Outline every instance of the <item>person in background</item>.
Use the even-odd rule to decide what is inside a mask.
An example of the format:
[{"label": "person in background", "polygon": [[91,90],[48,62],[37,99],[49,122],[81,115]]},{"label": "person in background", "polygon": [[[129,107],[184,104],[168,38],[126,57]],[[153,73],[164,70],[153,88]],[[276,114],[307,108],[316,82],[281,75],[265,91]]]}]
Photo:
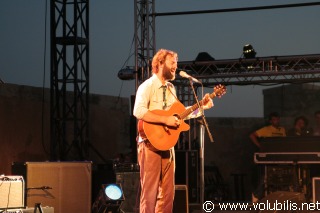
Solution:
[{"label": "person in background", "polygon": [[[314,116],[315,122],[312,129],[313,133],[312,135],[315,136],[319,137],[320,135],[320,110],[316,110],[318,111],[315,111]],[[309,174],[311,179],[315,177],[320,177],[320,164],[310,164],[308,166],[310,170],[310,174]],[[312,195],[312,186],[310,183],[309,189],[310,193],[310,198]],[[316,139],[314,140],[318,141],[320,140]]]},{"label": "person in background", "polygon": [[313,135],[316,136],[320,136],[320,110],[319,110],[315,112],[314,115],[315,120],[315,124],[313,128]]},{"label": "person in background", "polygon": [[298,116],[300,117],[296,117],[294,121],[294,124],[293,128],[289,129],[287,133],[287,136],[307,136],[312,134],[312,131],[307,128],[308,126],[308,120],[307,118],[303,116]]},{"label": "person in background", "polygon": [[[286,136],[286,132],[284,128],[280,126],[280,117],[278,113],[277,112],[273,112],[269,115],[268,119],[269,125],[268,125],[257,130],[253,132],[249,135],[249,137],[254,144],[260,149],[261,147],[261,143],[259,142],[259,138],[272,137],[284,137]],[[254,191],[252,193],[252,203],[256,203],[263,198],[264,194],[264,169],[259,165],[255,165],[252,179]]]},{"label": "person in background", "polygon": [[282,137],[286,136],[286,132],[285,128],[280,126],[280,117],[278,113],[277,112],[273,112],[268,116],[269,125],[268,125],[257,130],[250,134],[250,136],[249,136],[251,140],[256,146],[260,148],[261,146],[260,141],[259,143],[259,138],[268,137]]}]

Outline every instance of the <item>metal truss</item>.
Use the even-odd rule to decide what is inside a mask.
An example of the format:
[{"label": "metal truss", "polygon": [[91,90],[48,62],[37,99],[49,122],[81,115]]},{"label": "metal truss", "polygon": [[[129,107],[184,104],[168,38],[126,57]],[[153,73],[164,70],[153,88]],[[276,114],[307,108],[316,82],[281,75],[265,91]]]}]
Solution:
[{"label": "metal truss", "polygon": [[299,83],[316,82],[320,81],[320,55],[316,54],[310,55],[277,56],[271,57],[263,57],[248,59],[242,58],[238,59],[226,60],[202,61],[187,61],[179,62],[179,68],[184,69],[190,74],[202,80],[203,84],[208,87],[218,84],[233,85],[247,85],[252,84],[275,83]]},{"label": "metal truss", "polygon": [[89,34],[89,0],[65,0],[63,1],[51,0],[51,71],[50,84],[51,106],[50,112],[51,114],[51,139],[50,156],[51,160],[84,160],[88,155],[89,129]]},{"label": "metal truss", "polygon": [[152,58],[155,53],[155,16],[153,15],[155,10],[155,5],[153,0],[135,0],[135,12],[134,16],[135,20],[135,25],[134,29],[135,33],[135,60],[136,80],[136,88],[145,80],[151,76],[151,64]]},{"label": "metal truss", "polygon": [[[299,83],[320,82],[320,54],[313,54],[311,55],[274,56],[272,57],[263,57],[248,59],[242,58],[238,59],[205,61],[187,61],[179,62],[178,67],[184,70],[196,78],[201,80],[204,87],[213,87],[218,84],[231,85],[268,85],[280,83]],[[186,102],[188,100],[193,99],[189,91],[189,87],[188,83],[185,79],[177,78],[175,82],[179,89],[179,97],[182,102]]]}]

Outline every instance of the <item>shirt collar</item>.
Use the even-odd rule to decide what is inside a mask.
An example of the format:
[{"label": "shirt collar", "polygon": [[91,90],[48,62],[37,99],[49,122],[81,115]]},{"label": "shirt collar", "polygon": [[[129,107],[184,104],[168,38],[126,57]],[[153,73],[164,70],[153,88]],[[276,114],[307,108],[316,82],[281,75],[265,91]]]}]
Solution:
[{"label": "shirt collar", "polygon": [[162,83],[156,74],[153,74],[152,79],[153,77],[153,81],[154,83],[156,88],[161,88],[163,86],[167,86],[168,84],[168,82],[165,83],[165,85],[162,85]]}]

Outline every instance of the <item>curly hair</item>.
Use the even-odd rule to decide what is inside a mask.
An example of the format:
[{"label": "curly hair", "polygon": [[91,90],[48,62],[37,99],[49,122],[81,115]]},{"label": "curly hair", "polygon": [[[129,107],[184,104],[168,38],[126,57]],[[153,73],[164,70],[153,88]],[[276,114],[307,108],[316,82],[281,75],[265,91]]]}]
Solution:
[{"label": "curly hair", "polygon": [[308,125],[308,119],[304,116],[300,116],[296,117],[294,121],[294,126],[299,120],[303,120],[306,126]]},{"label": "curly hair", "polygon": [[160,49],[154,56],[152,62],[152,72],[154,73],[158,73],[159,69],[159,66],[163,64],[165,61],[167,56],[169,55],[176,58],[178,61],[178,54],[175,52],[170,50],[164,49]]}]

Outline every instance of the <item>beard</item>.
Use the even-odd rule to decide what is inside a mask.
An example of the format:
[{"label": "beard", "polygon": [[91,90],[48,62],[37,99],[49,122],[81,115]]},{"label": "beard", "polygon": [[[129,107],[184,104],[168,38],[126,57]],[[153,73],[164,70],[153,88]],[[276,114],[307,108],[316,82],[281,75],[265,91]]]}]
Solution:
[{"label": "beard", "polygon": [[169,81],[170,80],[174,80],[175,78],[175,74],[174,76],[171,72],[171,69],[166,66],[166,64],[164,64],[163,70],[163,74],[162,74],[164,78],[165,79]]}]

